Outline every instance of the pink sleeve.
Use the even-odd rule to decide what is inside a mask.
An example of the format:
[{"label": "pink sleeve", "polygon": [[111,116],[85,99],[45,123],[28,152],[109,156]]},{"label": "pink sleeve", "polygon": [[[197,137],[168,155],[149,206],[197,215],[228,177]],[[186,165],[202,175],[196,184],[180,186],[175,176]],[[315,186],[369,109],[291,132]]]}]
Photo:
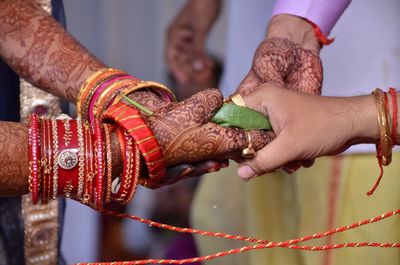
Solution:
[{"label": "pink sleeve", "polygon": [[311,21],[317,25],[327,37],[331,31],[333,27],[349,4],[350,4],[351,0],[277,0],[274,7],[273,11],[272,16],[280,14],[290,14],[305,18]]}]

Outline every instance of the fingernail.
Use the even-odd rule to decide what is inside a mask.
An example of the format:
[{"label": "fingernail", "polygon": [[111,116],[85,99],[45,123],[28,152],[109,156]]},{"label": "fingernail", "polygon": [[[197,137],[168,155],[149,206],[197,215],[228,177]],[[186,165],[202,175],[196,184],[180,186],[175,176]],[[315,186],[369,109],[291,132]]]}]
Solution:
[{"label": "fingernail", "polygon": [[182,176],[180,177],[186,176],[192,172],[193,172],[194,169],[189,167],[190,168],[187,168],[182,172],[180,176]]},{"label": "fingernail", "polygon": [[256,173],[250,168],[252,167],[247,166],[243,166],[238,168],[238,174],[242,179],[246,179],[248,180],[256,176]]}]

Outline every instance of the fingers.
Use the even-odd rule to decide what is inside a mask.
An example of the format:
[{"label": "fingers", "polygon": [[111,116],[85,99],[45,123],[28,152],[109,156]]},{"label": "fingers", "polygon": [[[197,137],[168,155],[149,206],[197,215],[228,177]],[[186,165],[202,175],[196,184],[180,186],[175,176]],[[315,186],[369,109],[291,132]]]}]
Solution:
[{"label": "fingers", "polygon": [[[238,128],[224,127],[219,126],[212,123],[209,123],[203,126],[204,134],[196,135],[195,140],[199,140],[200,152],[208,157],[219,158],[226,158],[238,160],[241,160],[242,151],[246,148],[252,148],[256,151],[259,150],[272,141],[275,136],[273,132],[258,130],[254,130],[246,132]],[[205,137],[205,133],[209,133],[208,137]],[[247,137],[249,133],[251,137]],[[202,149],[203,147],[207,148]]]},{"label": "fingers", "polygon": [[254,158],[246,161],[239,164],[238,173],[239,176],[244,179],[250,179],[268,172],[272,171],[281,167],[289,162],[293,160],[293,154],[296,154],[292,149],[291,152],[285,152],[281,151],[292,147],[285,145],[285,138],[281,135],[271,142],[258,152]]},{"label": "fingers", "polygon": [[223,103],[223,96],[218,89],[204,89],[191,97],[179,103],[177,108],[176,108],[175,112],[180,113],[185,112],[190,114],[191,119],[191,123],[205,123],[209,121],[220,108]]},{"label": "fingers", "polygon": [[178,181],[193,177],[197,177],[207,173],[215,172],[221,170],[219,169],[225,168],[229,166],[229,160],[216,161],[218,160],[206,160],[208,161],[197,162],[199,163],[187,164],[188,163],[178,165],[170,168],[168,168],[166,178],[162,180],[161,185],[169,185],[177,182]]}]

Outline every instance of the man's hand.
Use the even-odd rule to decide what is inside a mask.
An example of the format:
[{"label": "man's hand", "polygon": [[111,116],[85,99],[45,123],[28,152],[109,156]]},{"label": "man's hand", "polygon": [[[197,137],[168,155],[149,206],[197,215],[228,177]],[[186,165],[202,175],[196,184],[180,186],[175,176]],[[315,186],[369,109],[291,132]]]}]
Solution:
[{"label": "man's hand", "polygon": [[[319,54],[321,46],[316,38],[311,25],[305,19],[291,15],[277,15],[272,18],[270,22],[266,38],[261,42],[254,55],[252,67],[247,75],[236,90],[236,94],[247,95],[255,91],[257,87],[263,84],[272,84],[280,87],[307,93],[316,94],[320,95],[323,76],[322,66]],[[309,166],[313,164],[312,160],[306,161],[296,161],[284,166],[285,171],[291,173],[297,170],[301,166]]]}]

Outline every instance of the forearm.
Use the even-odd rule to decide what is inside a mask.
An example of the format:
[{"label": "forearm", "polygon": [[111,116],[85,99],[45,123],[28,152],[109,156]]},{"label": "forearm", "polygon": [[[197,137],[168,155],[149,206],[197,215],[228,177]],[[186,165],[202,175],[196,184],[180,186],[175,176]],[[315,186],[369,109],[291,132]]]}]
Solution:
[{"label": "forearm", "polygon": [[50,16],[31,0],[2,0],[0,3],[0,37],[1,41],[0,52],[1,57],[14,69],[16,73],[35,85],[49,92],[65,99],[73,103],[76,102],[80,86],[86,78],[96,71],[106,66],[83,47]]},{"label": "forearm", "polygon": [[[27,124],[1,121],[0,124],[0,197],[17,196],[28,193],[28,177],[29,173],[28,152],[28,129]],[[113,170],[113,176],[118,176],[121,171],[122,164],[119,143],[115,134],[111,134]]]}]

